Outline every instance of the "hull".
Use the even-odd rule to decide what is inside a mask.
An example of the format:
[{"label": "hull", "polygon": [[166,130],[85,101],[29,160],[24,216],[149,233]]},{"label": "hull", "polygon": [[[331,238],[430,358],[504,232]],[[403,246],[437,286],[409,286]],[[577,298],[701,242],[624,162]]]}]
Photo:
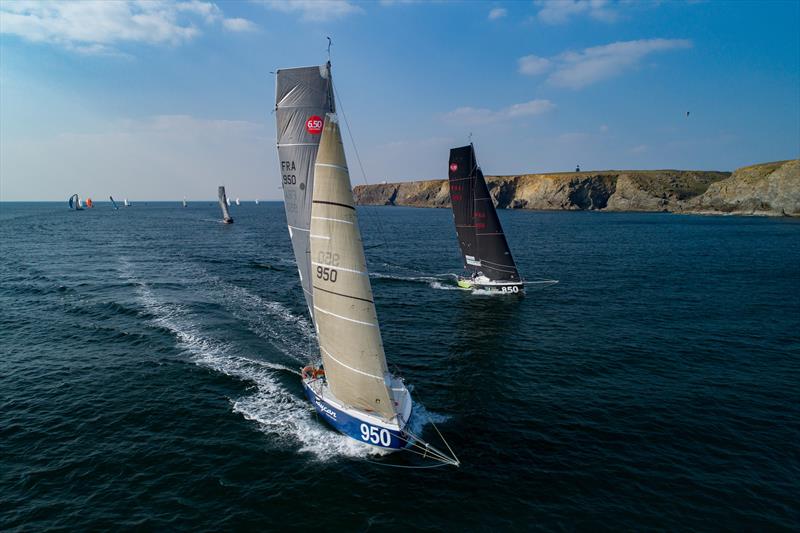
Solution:
[{"label": "hull", "polygon": [[316,380],[303,380],[303,385],[306,395],[318,414],[329,424],[341,433],[360,442],[390,451],[403,449],[410,443],[411,437],[402,430],[404,429],[396,424],[380,422],[373,417],[350,408],[345,408],[320,394],[310,385]]},{"label": "hull", "polygon": [[484,281],[479,279],[477,280],[470,278],[459,277],[457,283],[459,288],[471,290],[481,290],[503,294],[524,294],[524,284],[519,282],[493,282],[489,280]]}]

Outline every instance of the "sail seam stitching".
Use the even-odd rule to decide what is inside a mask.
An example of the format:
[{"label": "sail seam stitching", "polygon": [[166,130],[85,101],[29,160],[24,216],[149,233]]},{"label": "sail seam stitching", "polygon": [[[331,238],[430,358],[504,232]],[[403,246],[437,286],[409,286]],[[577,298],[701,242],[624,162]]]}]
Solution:
[{"label": "sail seam stitching", "polygon": [[349,169],[346,167],[338,165],[325,163],[315,163],[315,166],[320,166],[325,167],[334,168],[342,170],[349,173]]},{"label": "sail seam stitching", "polygon": [[312,203],[324,204],[329,205],[333,205],[348,208],[352,210],[356,209],[351,205],[334,202],[318,200],[313,200]]},{"label": "sail seam stitching", "polygon": [[367,272],[361,271],[356,270],[338,266],[322,263],[312,261],[311,264],[315,266],[329,267],[334,269],[339,270],[345,271],[362,275],[367,275]]},{"label": "sail seam stitching", "polygon": [[344,220],[326,217],[311,216],[312,219],[320,220],[324,220],[338,222],[351,225],[354,223],[349,221]]},{"label": "sail seam stitching", "polygon": [[313,286],[314,289],[318,290],[335,295],[362,301],[373,304],[375,303],[371,300],[350,295],[340,293],[333,291],[328,290],[317,286]]},{"label": "sail seam stitching", "polygon": [[314,305],[314,309],[326,314],[333,316],[340,319],[368,326],[374,327],[378,327],[377,324],[361,321],[342,316],[331,312]]},{"label": "sail seam stitching", "polygon": [[337,359],[329,352],[323,347],[320,347],[323,352],[327,355],[334,361],[348,369],[354,372],[382,381],[384,381],[383,377],[376,376],[359,370],[348,365],[342,362]]}]

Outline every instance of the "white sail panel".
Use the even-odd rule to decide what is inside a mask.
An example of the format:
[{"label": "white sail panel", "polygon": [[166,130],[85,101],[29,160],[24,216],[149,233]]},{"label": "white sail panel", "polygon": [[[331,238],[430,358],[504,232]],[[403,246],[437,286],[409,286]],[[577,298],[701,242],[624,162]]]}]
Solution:
[{"label": "white sail panel", "polygon": [[333,395],[345,404],[381,415],[388,420],[394,418],[397,412],[390,391],[391,378],[388,371],[368,274],[339,127],[334,114],[328,114],[325,121],[320,145],[315,166],[313,200],[311,209],[310,242],[314,315],[327,382]]},{"label": "white sail panel", "polygon": [[276,84],[276,115],[278,152],[280,161],[281,178],[287,222],[302,286],[308,307],[313,319],[313,299],[311,289],[311,270],[309,246],[309,231],[312,195],[314,180],[314,165],[322,131],[322,125],[326,113],[334,111],[334,103],[330,64],[321,66],[303,67],[278,70]]}]

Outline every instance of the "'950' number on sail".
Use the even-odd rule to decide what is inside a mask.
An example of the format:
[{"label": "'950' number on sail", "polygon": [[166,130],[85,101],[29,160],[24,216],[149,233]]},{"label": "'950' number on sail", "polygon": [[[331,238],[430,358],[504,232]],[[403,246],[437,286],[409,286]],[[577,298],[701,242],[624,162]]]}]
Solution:
[{"label": "'950' number on sail", "polygon": [[338,277],[338,271],[332,268],[317,266],[316,272],[317,278],[321,279],[335,283]]},{"label": "'950' number on sail", "polygon": [[377,428],[363,423],[360,425],[361,437],[363,441],[377,445],[379,444],[386,447],[390,446],[391,440],[391,436],[388,430],[384,428]]}]

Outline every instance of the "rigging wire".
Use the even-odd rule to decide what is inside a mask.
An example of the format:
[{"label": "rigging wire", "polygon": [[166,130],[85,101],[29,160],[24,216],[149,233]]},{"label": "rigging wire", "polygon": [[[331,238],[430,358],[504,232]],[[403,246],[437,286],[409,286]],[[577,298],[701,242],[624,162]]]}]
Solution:
[{"label": "rigging wire", "polygon": [[[335,97],[345,123],[346,128],[359,166],[364,185],[368,185],[365,170],[356,144],[354,138],[344,107],[340,91],[336,89],[336,84],[332,84]],[[378,229],[378,233],[383,241],[383,243],[388,249],[388,242],[386,239],[385,233],[379,216],[375,215],[373,219],[377,222]],[[365,213],[369,213],[368,209]]]}]

